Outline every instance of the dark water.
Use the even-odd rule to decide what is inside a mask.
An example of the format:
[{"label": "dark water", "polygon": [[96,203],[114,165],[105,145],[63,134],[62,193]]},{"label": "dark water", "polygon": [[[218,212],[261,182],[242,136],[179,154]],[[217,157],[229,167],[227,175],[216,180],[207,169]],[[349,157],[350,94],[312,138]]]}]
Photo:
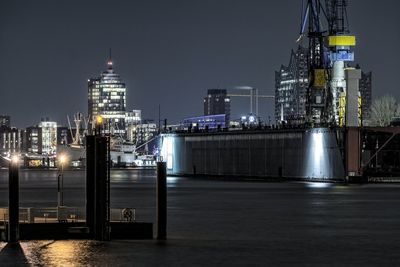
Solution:
[{"label": "dark water", "polygon": [[[170,177],[168,181],[168,240],[164,242],[151,241],[118,241],[104,242],[71,240],[67,241],[22,241],[20,247],[12,247],[0,242],[0,266],[24,264],[54,266],[225,266],[313,265],[362,266],[395,266],[400,264],[400,185],[391,184],[379,185],[352,185],[300,183],[274,183],[201,180]],[[155,171],[114,171],[112,175],[112,208],[135,207],[142,219],[154,221],[155,189]],[[56,173],[39,171],[21,172],[21,206],[56,206]],[[66,184],[65,203],[70,206],[82,206],[84,202],[83,172],[66,172],[65,178]],[[6,206],[7,196],[6,184],[7,172],[0,172],[0,206]]]}]

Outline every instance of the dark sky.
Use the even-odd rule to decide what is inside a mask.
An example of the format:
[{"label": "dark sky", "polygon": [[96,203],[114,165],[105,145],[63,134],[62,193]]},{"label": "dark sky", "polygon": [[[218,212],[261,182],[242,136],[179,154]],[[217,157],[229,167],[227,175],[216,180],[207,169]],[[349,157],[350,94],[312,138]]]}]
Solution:
[{"label": "dark sky", "polygon": [[[0,114],[10,114],[13,126],[24,127],[38,123],[41,117],[47,116],[65,125],[67,116],[79,111],[87,113],[87,79],[98,76],[106,67],[108,48],[112,47],[115,70],[121,75],[127,86],[127,109],[142,109],[143,117],[158,119],[158,103],[162,108],[162,117],[168,118],[170,122],[176,122],[185,117],[203,114],[202,99],[206,93],[206,89],[218,87],[228,88],[238,85],[249,85],[257,87],[265,94],[274,94],[274,71],[288,62],[291,49],[296,47],[300,20],[301,0],[281,0],[277,1],[255,0],[203,0],[81,1],[3,0],[0,4]],[[373,96],[392,94],[399,99],[400,23],[400,0],[350,0],[348,12],[352,34],[357,35],[356,60],[365,71],[373,70]],[[232,113],[234,118],[248,111],[248,101],[241,99],[232,99]],[[260,103],[260,115],[264,117],[272,114],[274,103],[263,99]]]}]

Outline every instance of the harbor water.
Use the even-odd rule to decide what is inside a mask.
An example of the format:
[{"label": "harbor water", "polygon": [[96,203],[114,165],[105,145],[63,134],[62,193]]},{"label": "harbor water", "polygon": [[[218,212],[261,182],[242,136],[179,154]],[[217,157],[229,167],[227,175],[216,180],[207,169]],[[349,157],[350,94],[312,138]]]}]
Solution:
[{"label": "harbor water", "polygon": [[[7,266],[160,266],[231,266],[308,265],[317,266],[326,265],[349,266],[394,266],[400,264],[400,184],[370,184],[356,185],[298,182],[286,182],[278,183],[254,181],[241,181],[176,177],[168,177],[168,241],[148,240],[113,240],[107,243],[89,240],[76,240],[56,241],[52,240],[32,241],[21,241],[19,246],[0,242],[0,266]],[[136,209],[137,220],[155,222],[155,170],[114,170],[111,174],[111,207],[116,209],[129,207]],[[20,170],[20,207],[55,207],[57,203],[57,171]],[[65,188],[64,203],[71,207],[83,207],[85,203],[85,171],[66,171],[64,177]],[[0,170],[0,207],[7,207],[8,170]]]}]

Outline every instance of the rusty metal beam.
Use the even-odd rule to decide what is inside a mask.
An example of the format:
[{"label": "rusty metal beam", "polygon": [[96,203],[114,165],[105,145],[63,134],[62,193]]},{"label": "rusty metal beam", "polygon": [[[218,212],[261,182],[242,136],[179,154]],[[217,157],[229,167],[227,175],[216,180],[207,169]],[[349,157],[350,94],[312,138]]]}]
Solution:
[{"label": "rusty metal beam", "polygon": [[[392,136],[386,140],[384,144],[373,154],[365,164],[363,167],[368,166],[368,165],[378,154],[387,144],[388,146],[388,144],[396,135],[400,133],[400,131],[398,132],[392,132]],[[389,131],[388,132],[389,134]]]}]

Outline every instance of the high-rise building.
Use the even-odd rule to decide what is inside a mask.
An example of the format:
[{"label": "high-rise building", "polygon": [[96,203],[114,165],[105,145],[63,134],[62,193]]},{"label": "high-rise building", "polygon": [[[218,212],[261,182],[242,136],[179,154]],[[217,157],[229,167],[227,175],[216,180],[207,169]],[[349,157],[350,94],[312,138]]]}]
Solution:
[{"label": "high-rise building", "polygon": [[123,83],[119,75],[114,72],[112,59],[110,58],[107,63],[107,70],[102,73],[100,77],[94,78],[88,80],[88,113],[92,122],[99,115],[103,118],[104,132],[107,133],[125,135],[126,131],[125,128],[126,106],[126,88],[125,83]]},{"label": "high-rise building", "polygon": [[306,103],[308,83],[308,79],[307,50],[299,45],[296,52],[292,50],[288,66],[281,66],[280,70],[275,72],[275,117],[276,121],[293,121],[291,122],[299,121],[299,122],[303,121],[306,115]]},{"label": "high-rise building", "polygon": [[9,128],[11,127],[10,120],[10,116],[8,115],[0,115],[0,129],[1,127],[5,127]]},{"label": "high-rise building", "polygon": [[208,89],[207,94],[207,95],[204,99],[204,114],[205,116],[212,115],[225,114],[226,124],[227,125],[229,125],[230,115],[230,97],[226,95],[228,94],[226,89]]},{"label": "high-rise building", "polygon": [[359,85],[359,89],[361,97],[362,118],[363,121],[366,120],[370,119],[371,108],[372,100],[372,72],[368,72],[366,73],[362,72],[360,81]]}]

